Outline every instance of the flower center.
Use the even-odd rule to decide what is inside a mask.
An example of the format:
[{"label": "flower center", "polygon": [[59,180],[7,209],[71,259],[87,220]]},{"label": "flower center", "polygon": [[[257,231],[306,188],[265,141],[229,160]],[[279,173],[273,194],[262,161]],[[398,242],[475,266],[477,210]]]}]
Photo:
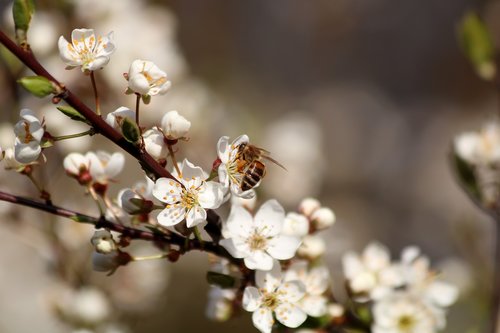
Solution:
[{"label": "flower center", "polygon": [[273,293],[268,293],[263,296],[262,302],[264,306],[272,310],[274,310],[280,303],[280,302],[277,296],[277,293],[271,292]]},{"label": "flower center", "polygon": [[24,126],[25,134],[24,140],[23,140],[25,144],[27,144],[32,141],[34,140],[34,138],[31,133],[30,130],[30,125],[29,123],[25,121],[23,125]]},{"label": "flower center", "polygon": [[408,332],[414,327],[415,323],[415,319],[409,315],[403,315],[398,319],[398,323],[397,325],[399,330],[405,332],[409,331]]},{"label": "flower center", "polygon": [[198,198],[197,193],[183,189],[182,193],[181,204],[183,208],[189,209],[197,205],[198,205]]},{"label": "flower center", "polygon": [[259,250],[263,250],[267,248],[267,239],[262,235],[255,231],[253,235],[250,236],[247,240],[247,242],[249,246],[252,251]]}]

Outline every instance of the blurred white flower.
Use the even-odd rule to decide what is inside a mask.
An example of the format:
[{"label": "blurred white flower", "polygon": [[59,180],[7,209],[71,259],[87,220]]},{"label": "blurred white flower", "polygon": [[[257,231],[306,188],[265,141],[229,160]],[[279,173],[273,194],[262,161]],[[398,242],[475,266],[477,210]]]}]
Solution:
[{"label": "blurred white flower", "polygon": [[165,141],[163,132],[156,127],[152,127],[154,128],[149,129],[143,133],[143,138],[145,146],[146,151],[154,158],[158,160],[162,158],[166,158],[168,152],[168,147]]},{"label": "blurred white flower", "polygon": [[141,95],[146,95],[153,96],[158,94],[163,95],[169,90],[171,83],[167,78],[167,74],[156,66],[153,62],[141,60],[138,59],[133,61],[131,65],[127,76],[129,89],[132,91]]},{"label": "blurred white flower", "polygon": [[128,118],[133,121],[135,120],[135,112],[134,112],[128,108],[123,106],[121,106],[114,111],[110,113],[106,116],[106,122],[112,127],[116,130],[120,131],[121,133],[121,129],[123,122],[124,118]]},{"label": "blurred white flower", "polygon": [[122,171],[125,161],[124,156],[121,152],[116,152],[112,154],[102,151],[98,151],[96,152],[89,152],[84,156],[90,161],[89,168],[90,174],[94,181],[102,184],[106,184],[115,177]]},{"label": "blurred white flower", "polygon": [[500,160],[500,127],[497,121],[488,123],[478,132],[468,132],[461,134],[455,138],[454,143],[455,153],[461,158],[467,162],[474,165],[481,164],[483,165],[493,163],[498,163]]},{"label": "blurred white flower", "polygon": [[285,217],[284,208],[274,199],[264,203],[257,212],[254,217],[244,208],[240,206],[232,206],[230,214],[223,228],[223,239],[219,242],[234,258],[243,258],[245,264],[249,269],[270,270],[273,264],[273,259],[284,260],[292,258],[295,254],[300,243],[300,237],[288,236],[281,234]]},{"label": "blurred white flower", "polygon": [[116,251],[117,247],[112,235],[108,230],[104,229],[102,230],[97,230],[91,238],[91,242],[97,252],[101,254],[108,254]]},{"label": "blurred white flower", "polygon": [[321,237],[314,235],[306,235],[302,240],[301,244],[297,251],[299,256],[313,260],[320,257],[325,253],[326,247],[325,241]]},{"label": "blurred white flower", "polygon": [[161,125],[163,132],[167,139],[171,140],[175,140],[185,138],[191,126],[191,122],[185,118],[176,111],[169,111],[163,116],[161,121]]},{"label": "blurred white flower", "polygon": [[86,174],[88,174],[87,181],[90,182],[92,178],[89,173],[90,161],[86,156],[79,153],[70,153],[64,158],[63,162],[63,166],[67,174],[78,179],[79,179]]},{"label": "blurred white flower", "polygon": [[344,273],[348,281],[349,288],[357,295],[360,301],[368,300],[366,297],[373,299],[379,299],[385,296],[395,288],[402,285],[404,281],[401,272],[397,266],[391,263],[389,251],[386,247],[378,243],[371,243],[366,247],[361,256],[353,252],[349,252],[344,255],[342,259]]},{"label": "blurred white flower", "polygon": [[332,318],[336,318],[341,317],[345,314],[345,309],[341,304],[335,303],[329,303],[327,307],[327,312]]},{"label": "blurred white flower", "polygon": [[153,195],[159,200],[167,204],[165,209],[159,213],[157,218],[159,223],[165,226],[173,226],[179,223],[185,219],[188,228],[194,227],[206,220],[206,209],[213,209],[217,208],[222,204],[224,196],[222,185],[218,183],[210,181],[206,182],[206,173],[199,167],[195,166],[187,160],[184,160],[180,168],[181,173],[180,178],[180,182],[167,178],[159,178],[156,182],[153,189]]},{"label": "blurred white flower", "polygon": [[56,307],[63,315],[65,319],[74,325],[83,326],[95,326],[107,320],[111,314],[111,305],[103,292],[93,287],[83,287],[83,288],[76,290],[67,289],[56,301]]},{"label": "blurred white flower", "polygon": [[111,253],[104,254],[97,252],[93,252],[92,257],[92,267],[94,271],[101,272],[106,272],[111,273],[115,271],[120,265],[118,261],[118,252],[116,251],[109,252]]},{"label": "blurred white flower", "polygon": [[18,162],[15,157],[14,149],[12,148],[7,148],[4,153],[4,158],[3,162],[5,170],[6,169],[11,169],[16,170],[22,167],[24,165],[23,164]]},{"label": "blurred white flower", "polygon": [[256,287],[250,286],[245,288],[242,301],[242,306],[246,311],[253,312],[252,319],[254,326],[263,333],[270,333],[274,324],[273,312],[278,321],[287,327],[295,328],[301,325],[307,318],[306,314],[297,304],[305,296],[305,288],[302,282],[298,281],[283,281],[280,266],[278,262],[274,262],[273,268],[269,271],[263,271],[257,270],[255,275]]},{"label": "blurred white flower", "polygon": [[291,212],[286,215],[283,226],[282,233],[285,235],[303,237],[309,233],[309,221],[305,215]]},{"label": "blurred white flower", "polygon": [[373,309],[374,321],[372,327],[372,333],[433,333],[443,328],[445,324],[445,319],[443,313],[437,313],[426,304],[419,299],[405,293],[396,293],[375,303]]},{"label": "blurred white flower", "polygon": [[327,312],[327,306],[328,300],[324,293],[329,289],[330,275],[328,269],[324,266],[308,267],[309,263],[304,260],[299,261],[295,261],[288,269],[285,273],[284,280],[287,281],[301,281],[304,285],[306,294],[298,303],[302,310],[312,317],[319,317],[325,315]]},{"label": "blurred white flower", "polygon": [[307,217],[310,217],[314,211],[315,211],[321,207],[320,201],[314,198],[305,198],[300,202],[298,211]]},{"label": "blurred white flower", "polygon": [[325,229],[331,226],[335,223],[336,218],[334,212],[329,208],[325,207],[321,207],[313,212],[310,218],[311,218],[313,224],[316,229],[316,230],[320,230]]},{"label": "blurred white flower", "polygon": [[96,36],[93,29],[74,29],[71,35],[71,44],[67,42],[63,36],[60,37],[58,42],[59,52],[62,59],[67,65],[70,68],[79,67],[80,65],[83,72],[94,71],[102,68],[109,62],[111,54],[115,51],[115,47],[113,43],[113,31],[104,37],[100,36]]},{"label": "blurred white flower", "polygon": [[235,196],[231,196],[230,201],[231,201],[231,205],[238,205],[243,207],[249,211],[251,212],[255,209],[257,202],[257,197],[256,195],[250,198],[246,198]]},{"label": "blurred white flower", "polygon": [[254,188],[244,191],[241,189],[242,179],[243,181],[244,171],[241,166],[240,146],[243,144],[248,144],[249,140],[248,135],[241,135],[230,144],[229,143],[229,137],[225,136],[220,138],[217,144],[217,152],[221,163],[218,169],[218,174],[219,180],[225,187],[230,189],[232,194],[246,198],[252,198],[255,194]]},{"label": "blurred white flower", "polygon": [[25,164],[31,163],[37,160],[41,152],[41,141],[44,134],[44,130],[42,122],[35,116],[34,112],[29,109],[21,109],[20,114],[21,120],[15,125],[14,129],[16,136],[14,147],[15,157],[18,162]]},{"label": "blurred white flower", "polygon": [[233,302],[236,297],[236,293],[235,290],[229,289],[224,289],[214,286],[212,286],[209,291],[208,297],[208,301],[206,309],[206,315],[209,319],[217,321],[224,321],[228,320],[231,316],[233,312]]}]

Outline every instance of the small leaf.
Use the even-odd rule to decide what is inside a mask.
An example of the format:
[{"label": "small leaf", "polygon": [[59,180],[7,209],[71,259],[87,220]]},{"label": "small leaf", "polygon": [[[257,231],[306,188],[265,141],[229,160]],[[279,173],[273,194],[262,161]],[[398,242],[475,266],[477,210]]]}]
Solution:
[{"label": "small leaf", "polygon": [[54,145],[54,141],[52,139],[48,138],[43,138],[40,145],[42,149],[43,148],[48,148],[53,146]]},{"label": "small leaf", "polygon": [[65,115],[74,120],[83,122],[88,123],[87,119],[75,109],[73,107],[69,106],[60,106],[56,108],[63,113]]},{"label": "small leaf", "polygon": [[76,214],[76,215],[69,217],[71,220],[82,223],[86,223],[95,224],[96,221],[92,218],[88,216]]},{"label": "small leaf", "polygon": [[478,75],[485,80],[491,80],[496,76],[495,51],[493,41],[486,25],[476,13],[471,11],[466,14],[462,20],[459,29],[459,37],[464,53],[475,68]]},{"label": "small leaf", "polygon": [[136,123],[128,118],[126,116],[123,120],[122,127],[122,133],[126,140],[132,143],[137,143],[139,140],[140,136],[140,132],[138,127]]},{"label": "small leaf", "polygon": [[52,82],[46,78],[42,76],[27,76],[29,77],[24,77],[18,80],[18,82],[21,86],[34,95],[41,98],[47,96],[56,92],[56,90]]},{"label": "small leaf", "polygon": [[206,278],[209,284],[216,285],[224,289],[234,288],[235,284],[235,278],[231,276],[224,274],[211,271],[207,271]]},{"label": "small leaf", "polygon": [[27,32],[35,9],[33,0],[14,0],[13,7],[13,17],[15,25],[16,37],[18,44],[22,45],[27,43]]},{"label": "small leaf", "polygon": [[142,99],[143,103],[147,105],[148,104],[149,104],[151,100],[151,96],[149,95],[142,95]]}]

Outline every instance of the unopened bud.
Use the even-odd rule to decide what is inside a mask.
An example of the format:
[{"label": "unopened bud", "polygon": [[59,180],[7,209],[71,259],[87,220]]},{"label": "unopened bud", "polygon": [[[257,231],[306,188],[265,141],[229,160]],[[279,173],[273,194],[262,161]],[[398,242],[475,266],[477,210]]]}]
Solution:
[{"label": "unopened bud", "polygon": [[117,247],[111,233],[107,230],[97,230],[91,239],[91,242],[97,252],[103,254],[108,254],[116,251]]},{"label": "unopened bud", "polygon": [[312,198],[304,198],[299,205],[299,212],[308,217],[310,217],[313,212],[321,207],[321,206],[320,202],[316,199]]},{"label": "unopened bud", "polygon": [[326,229],[334,224],[336,219],[334,212],[329,208],[325,207],[322,207],[313,212],[311,216],[311,220],[313,221],[314,227],[318,230]]},{"label": "unopened bud", "polygon": [[323,239],[317,236],[308,235],[304,237],[302,243],[298,249],[297,253],[301,256],[309,259],[313,260],[323,255],[326,249],[325,243]]},{"label": "unopened bud", "polygon": [[191,126],[191,122],[190,122],[176,111],[168,111],[163,117],[161,122],[162,128],[166,137],[170,140],[174,140],[186,137],[189,130]]}]

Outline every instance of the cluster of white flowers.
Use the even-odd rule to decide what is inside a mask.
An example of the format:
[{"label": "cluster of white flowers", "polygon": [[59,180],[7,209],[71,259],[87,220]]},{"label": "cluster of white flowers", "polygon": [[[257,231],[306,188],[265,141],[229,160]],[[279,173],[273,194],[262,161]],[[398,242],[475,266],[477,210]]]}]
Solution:
[{"label": "cluster of white flowers", "polygon": [[480,131],[463,133],[456,137],[454,141],[454,151],[455,155],[463,164],[457,168],[461,181],[466,182],[465,186],[468,190],[472,190],[472,195],[476,197],[488,207],[495,204],[498,200],[500,193],[498,179],[500,175],[500,125],[497,121],[486,123]]},{"label": "cluster of white flowers", "polygon": [[374,321],[372,327],[373,331],[379,333],[383,332],[406,333],[404,332],[433,333],[445,327],[445,309],[455,302],[458,296],[458,290],[453,286],[437,279],[437,275],[430,269],[430,260],[421,254],[419,249],[415,247],[408,247],[403,250],[400,260],[392,263],[388,249],[379,243],[372,243],[359,255],[353,252],[347,253],[343,259],[344,270],[348,283],[349,290],[353,294],[353,298],[359,302],[374,301],[373,309]]},{"label": "cluster of white flowers", "polygon": [[43,123],[35,116],[34,112],[29,109],[21,109],[20,114],[21,120],[15,125],[14,129],[16,136],[14,147],[14,154],[15,158],[19,163],[28,164],[36,161],[38,158],[42,150],[41,145],[42,138],[45,132]]},{"label": "cluster of white flowers", "polygon": [[70,176],[77,179],[80,184],[84,184],[97,183],[102,185],[106,185],[118,175],[123,169],[125,161],[124,155],[118,152],[111,154],[104,151],[99,151],[95,152],[89,152],[84,155],[79,153],[69,153],[64,159],[63,163],[66,173]]}]

